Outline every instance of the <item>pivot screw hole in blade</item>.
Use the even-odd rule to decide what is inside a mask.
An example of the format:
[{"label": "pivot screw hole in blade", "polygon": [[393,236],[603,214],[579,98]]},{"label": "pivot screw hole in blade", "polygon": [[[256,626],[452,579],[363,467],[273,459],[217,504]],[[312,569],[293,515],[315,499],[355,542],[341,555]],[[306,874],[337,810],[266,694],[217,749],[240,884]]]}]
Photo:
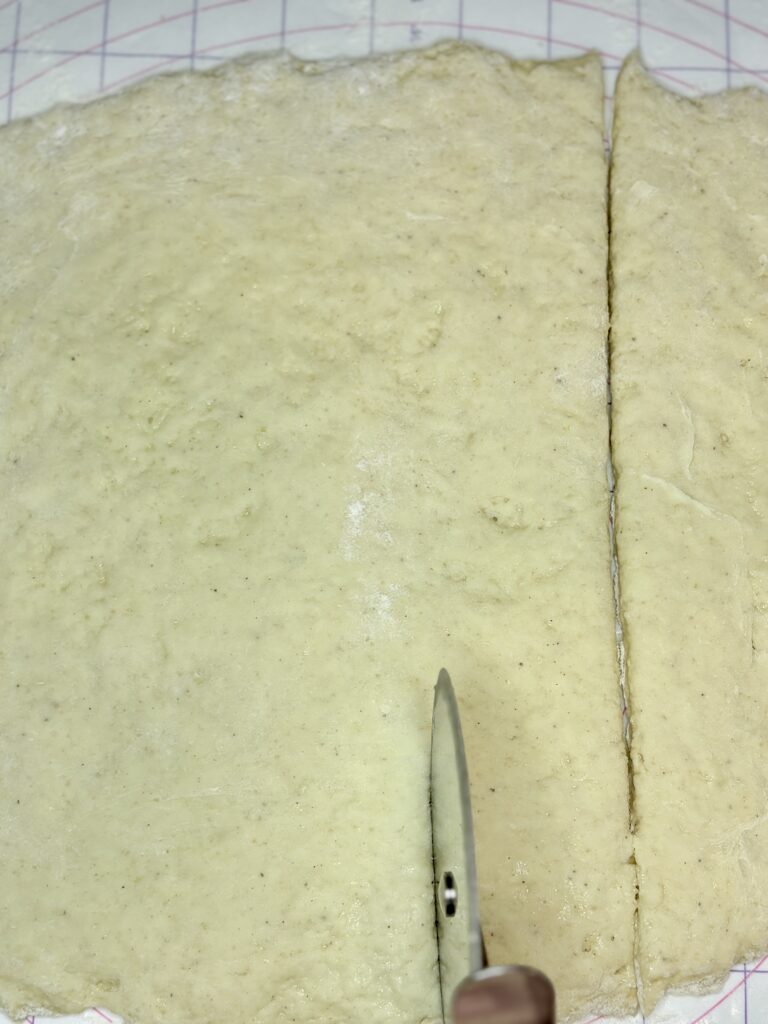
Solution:
[{"label": "pivot screw hole in blade", "polygon": [[458,890],[454,875],[451,871],[445,871],[440,881],[438,890],[439,904],[441,909],[446,917],[451,918],[456,915],[458,903]]}]

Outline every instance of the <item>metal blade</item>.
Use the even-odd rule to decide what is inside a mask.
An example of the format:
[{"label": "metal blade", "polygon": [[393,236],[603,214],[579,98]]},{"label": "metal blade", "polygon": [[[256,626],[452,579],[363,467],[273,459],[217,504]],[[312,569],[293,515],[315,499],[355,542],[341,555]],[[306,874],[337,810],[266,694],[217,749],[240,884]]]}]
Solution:
[{"label": "metal blade", "polygon": [[474,839],[468,774],[457,701],[448,671],[441,669],[435,689],[432,726],[431,765],[431,815],[439,973],[444,1022],[449,1022],[452,994],[463,979],[482,968],[484,962],[482,937],[480,929]]}]

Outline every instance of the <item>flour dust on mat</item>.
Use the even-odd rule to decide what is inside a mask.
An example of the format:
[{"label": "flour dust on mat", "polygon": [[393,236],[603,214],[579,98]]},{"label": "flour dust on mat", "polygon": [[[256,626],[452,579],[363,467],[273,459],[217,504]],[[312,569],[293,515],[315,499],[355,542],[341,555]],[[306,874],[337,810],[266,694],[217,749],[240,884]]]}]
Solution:
[{"label": "flour dust on mat", "polygon": [[717,984],[733,963],[764,950],[768,941],[768,768],[765,757],[765,717],[768,706],[768,485],[765,467],[768,454],[768,382],[765,353],[768,284],[768,97],[753,91],[734,92],[693,102],[665,93],[633,59],[622,73],[617,99],[612,180],[613,284],[612,364],[614,461],[617,472],[617,533],[630,696],[639,882],[639,961],[648,1012],[666,990]]},{"label": "flour dust on mat", "polygon": [[462,696],[475,797],[487,941],[493,959],[531,961],[554,975],[563,1012],[632,1007],[632,882],[611,611],[605,470],[606,218],[599,61],[523,67],[494,52],[454,45],[363,63],[305,66],[278,57],[161,79],[92,106],[57,109],[0,134],[2,406],[1,532],[6,565],[1,587],[4,746],[0,827],[0,1006],[17,1014],[106,1006],[136,1024],[301,1021],[431,1022],[439,1014],[428,801],[430,693],[440,664],[449,666]]}]

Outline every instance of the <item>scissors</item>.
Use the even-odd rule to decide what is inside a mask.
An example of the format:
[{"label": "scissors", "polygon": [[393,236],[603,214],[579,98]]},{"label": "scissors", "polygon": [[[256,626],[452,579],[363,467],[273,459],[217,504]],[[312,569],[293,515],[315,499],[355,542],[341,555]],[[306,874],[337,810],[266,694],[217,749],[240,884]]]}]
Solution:
[{"label": "scissors", "polygon": [[432,725],[430,793],[436,924],[443,1024],[555,1024],[555,991],[547,976],[533,968],[519,965],[489,966],[479,919],[477,875],[468,772],[456,695],[448,672],[441,668],[435,689]]}]

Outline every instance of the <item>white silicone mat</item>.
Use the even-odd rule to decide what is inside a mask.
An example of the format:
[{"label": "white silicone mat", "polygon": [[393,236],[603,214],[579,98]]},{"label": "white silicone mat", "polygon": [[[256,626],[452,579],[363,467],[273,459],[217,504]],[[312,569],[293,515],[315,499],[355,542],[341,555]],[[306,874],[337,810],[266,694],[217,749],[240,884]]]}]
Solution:
[{"label": "white silicone mat", "polygon": [[[89,0],[0,0],[0,122],[27,116],[56,102],[87,99],[121,88],[145,76],[172,70],[204,68],[242,53],[287,48],[301,57],[352,56],[427,44],[443,38],[463,38],[483,43],[522,58],[553,59],[597,49],[602,53],[609,103],[622,57],[638,47],[647,65],[666,86],[689,95],[750,84],[768,88],[768,0]],[[768,956],[753,965],[736,965],[720,995],[667,999],[647,1024],[768,1024]],[[92,1009],[76,1020],[99,1024],[120,1019],[106,1009]],[[584,1024],[630,1024],[594,1016]]]}]

